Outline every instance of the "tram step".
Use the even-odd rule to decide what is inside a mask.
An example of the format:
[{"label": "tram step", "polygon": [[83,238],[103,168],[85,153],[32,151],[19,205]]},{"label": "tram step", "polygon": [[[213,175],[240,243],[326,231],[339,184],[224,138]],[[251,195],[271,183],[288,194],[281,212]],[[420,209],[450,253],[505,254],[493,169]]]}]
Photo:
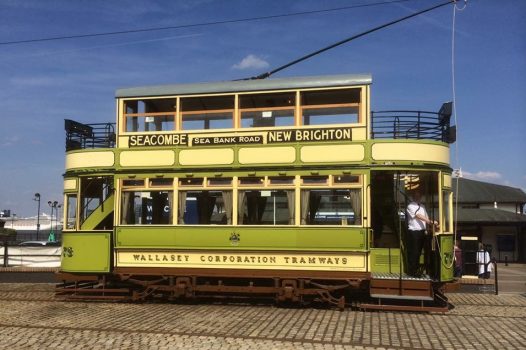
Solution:
[{"label": "tram step", "polygon": [[431,281],[427,280],[406,280],[384,279],[376,279],[372,278],[370,282],[370,294],[372,297],[386,299],[423,300],[433,300],[434,296]]},{"label": "tram step", "polygon": [[434,300],[434,298],[429,296],[422,296],[402,295],[381,294],[371,294],[371,297],[380,299],[384,299],[405,300],[417,300],[430,301]]}]

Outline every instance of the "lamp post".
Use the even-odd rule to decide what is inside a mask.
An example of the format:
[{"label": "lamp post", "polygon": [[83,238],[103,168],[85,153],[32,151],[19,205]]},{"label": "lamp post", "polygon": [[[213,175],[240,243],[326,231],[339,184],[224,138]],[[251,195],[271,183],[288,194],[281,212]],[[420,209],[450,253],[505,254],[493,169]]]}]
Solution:
[{"label": "lamp post", "polygon": [[[55,231],[58,231],[59,211],[61,210],[59,210],[62,206],[62,204],[58,204],[55,209]],[[54,242],[56,240],[56,236],[54,236],[53,239]]]},{"label": "lamp post", "polygon": [[50,219],[51,223],[50,233],[48,239],[48,241],[55,241],[55,235],[53,229],[53,213],[55,210],[55,216],[58,210],[58,201],[48,201],[48,205],[50,206],[51,210],[51,215]]},{"label": "lamp post", "polygon": [[36,236],[36,240],[40,239],[39,238],[40,224],[39,217],[40,219],[40,206],[41,196],[39,193],[35,193],[33,200],[36,201],[37,201],[38,205],[37,210],[37,225]]}]

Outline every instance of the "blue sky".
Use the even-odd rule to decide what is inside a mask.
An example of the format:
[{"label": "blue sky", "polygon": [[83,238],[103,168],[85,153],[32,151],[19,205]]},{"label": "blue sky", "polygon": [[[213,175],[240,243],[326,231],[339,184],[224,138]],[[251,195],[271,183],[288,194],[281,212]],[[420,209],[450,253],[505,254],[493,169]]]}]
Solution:
[{"label": "blue sky", "polygon": [[[347,37],[441,2],[432,0],[413,0],[400,3],[257,21],[122,35],[14,45],[0,45],[0,154],[0,209],[10,209],[19,216],[36,215],[36,204],[32,199],[35,192],[41,192],[43,202],[62,199],[62,174],[64,170],[65,144],[64,119],[73,119],[84,123],[113,122],[115,118],[114,92],[117,88],[160,84],[228,80],[256,75]],[[456,94],[458,121],[458,149],[452,148],[453,168],[461,167],[465,176],[526,189],[526,0],[469,0],[467,8],[456,14]],[[372,110],[401,109],[438,110],[441,104],[452,99],[451,58],[451,36],[453,9],[450,5],[357,40],[278,73],[275,77],[356,73],[371,73],[373,77]],[[316,1],[270,0],[224,0],[163,1],[127,0],[106,1],[36,0],[0,0],[0,42],[60,36],[199,23],[333,8],[379,2],[379,0]],[[45,203],[42,210],[50,212]]]}]

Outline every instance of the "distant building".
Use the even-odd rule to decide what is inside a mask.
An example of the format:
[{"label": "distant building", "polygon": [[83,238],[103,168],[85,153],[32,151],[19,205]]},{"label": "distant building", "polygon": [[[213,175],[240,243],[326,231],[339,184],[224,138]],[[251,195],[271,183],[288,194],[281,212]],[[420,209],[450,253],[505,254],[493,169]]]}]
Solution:
[{"label": "distant building", "polygon": [[524,212],[526,201],[526,193],[521,189],[462,178],[458,178],[458,195],[457,191],[457,179],[453,180],[454,193],[458,196],[457,223],[457,232],[462,237],[475,237],[484,244],[491,255],[499,261],[507,260],[511,262],[526,262],[526,216]]}]

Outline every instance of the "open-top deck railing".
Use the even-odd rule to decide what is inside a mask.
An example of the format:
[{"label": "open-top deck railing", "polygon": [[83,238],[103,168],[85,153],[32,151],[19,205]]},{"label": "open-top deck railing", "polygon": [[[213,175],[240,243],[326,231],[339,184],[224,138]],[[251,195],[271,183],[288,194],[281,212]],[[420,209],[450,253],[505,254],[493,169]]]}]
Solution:
[{"label": "open-top deck railing", "polygon": [[450,121],[452,106],[452,102],[444,103],[439,112],[396,110],[371,112],[372,126],[371,139],[425,139],[445,142],[450,143],[454,142],[454,127],[450,126]]},{"label": "open-top deck railing", "polygon": [[66,151],[78,149],[95,148],[114,148],[116,138],[115,131],[115,123],[102,123],[84,124],[71,120],[65,119],[66,141]]}]

